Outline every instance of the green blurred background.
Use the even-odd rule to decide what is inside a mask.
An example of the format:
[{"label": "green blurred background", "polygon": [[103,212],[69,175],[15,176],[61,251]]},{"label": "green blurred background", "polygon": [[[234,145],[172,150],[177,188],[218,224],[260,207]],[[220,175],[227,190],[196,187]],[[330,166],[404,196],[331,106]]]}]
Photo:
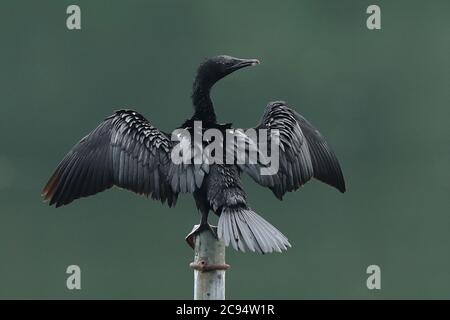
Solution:
[{"label": "green blurred background", "polygon": [[[247,128],[258,121],[268,100],[284,99],[316,125],[332,144],[342,164],[349,191],[343,195],[322,183],[312,182],[280,203],[269,191],[244,178],[251,206],[288,236],[293,246],[287,253],[262,256],[227,251],[227,260],[233,267],[227,274],[227,297],[236,299],[377,298],[450,298],[450,213],[449,192],[450,42],[449,1],[48,1],[1,1],[0,7],[0,142],[0,298],[191,298],[193,293],[192,252],[183,238],[200,219],[190,195],[181,196],[175,209],[116,188],[56,210],[43,203],[39,193],[58,162],[74,144],[113,111],[125,106],[135,108],[162,130],[170,131],[193,113],[190,101],[191,83],[197,66],[205,57],[222,54],[261,59],[262,65],[235,73],[216,85],[213,94],[219,121]],[[366,7],[376,2],[382,9],[382,31],[369,31],[366,27]],[[82,269],[82,291],[66,290],[66,266],[77,263]],[[82,31],[66,30],[66,7],[75,2],[82,10]],[[366,287],[366,268],[373,263],[382,267],[382,290],[369,291]]]}]

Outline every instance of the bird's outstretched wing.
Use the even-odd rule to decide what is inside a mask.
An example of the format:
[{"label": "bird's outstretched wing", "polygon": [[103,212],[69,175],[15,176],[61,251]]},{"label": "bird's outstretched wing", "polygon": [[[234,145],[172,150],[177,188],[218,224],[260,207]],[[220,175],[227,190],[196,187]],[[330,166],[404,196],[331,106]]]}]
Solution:
[{"label": "bird's outstretched wing", "polygon": [[279,134],[277,139],[279,144],[279,168],[276,173],[269,175],[261,174],[261,169],[268,166],[262,163],[250,164],[240,164],[239,167],[253,178],[257,183],[270,188],[277,197],[281,199],[286,192],[293,191],[303,185],[313,177],[334,187],[345,193],[345,183],[339,163],[334,153],[318,130],[313,127],[308,121],[299,114],[292,110],[282,101],[276,101],[268,104],[259,125],[254,129],[267,129],[267,141],[258,140],[257,145],[259,149],[263,144],[269,149],[272,137],[271,132],[276,129]]},{"label": "bird's outstretched wing", "polygon": [[171,161],[170,154],[173,144],[169,136],[151,125],[143,116],[132,110],[120,110],[103,121],[98,127],[76,144],[60,163],[44,188],[42,193],[45,200],[49,200],[49,204],[59,206],[68,204],[76,199],[98,193],[115,185],[163,202],[167,201],[169,206],[175,205],[178,192],[193,192],[197,184],[201,184],[205,172],[188,166],[177,167]]},{"label": "bird's outstretched wing", "polygon": [[303,133],[306,138],[313,166],[313,176],[320,181],[336,188],[343,193],[346,191],[345,181],[343,175],[338,159],[333,151],[319,131],[309,122],[302,116],[296,112],[292,111],[301,128]]}]

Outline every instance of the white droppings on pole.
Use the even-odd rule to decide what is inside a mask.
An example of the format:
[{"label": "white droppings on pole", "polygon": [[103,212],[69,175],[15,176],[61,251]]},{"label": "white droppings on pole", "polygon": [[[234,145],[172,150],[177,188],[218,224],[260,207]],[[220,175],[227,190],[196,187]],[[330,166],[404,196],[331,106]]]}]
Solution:
[{"label": "white droppings on pole", "polygon": [[195,246],[195,253],[194,262],[190,264],[194,271],[194,300],[225,300],[225,273],[229,266],[225,262],[225,245],[222,240],[218,240],[210,230],[205,230],[198,235],[196,235],[194,240]]}]

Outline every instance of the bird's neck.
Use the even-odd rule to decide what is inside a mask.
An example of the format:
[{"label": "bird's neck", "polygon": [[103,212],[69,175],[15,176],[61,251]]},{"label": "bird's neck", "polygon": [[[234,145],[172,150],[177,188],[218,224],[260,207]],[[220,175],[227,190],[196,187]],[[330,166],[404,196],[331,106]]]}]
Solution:
[{"label": "bird's neck", "polygon": [[193,88],[192,99],[195,110],[195,112],[192,118],[194,120],[198,120],[203,121],[209,123],[216,123],[216,116],[214,110],[213,104],[211,100],[210,95],[211,86],[202,84],[195,80]]}]

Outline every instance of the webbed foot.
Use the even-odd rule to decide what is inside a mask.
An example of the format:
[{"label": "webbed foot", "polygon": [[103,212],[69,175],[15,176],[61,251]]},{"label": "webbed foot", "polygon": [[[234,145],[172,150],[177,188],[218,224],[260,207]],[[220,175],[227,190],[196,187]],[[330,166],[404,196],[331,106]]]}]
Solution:
[{"label": "webbed foot", "polygon": [[194,249],[195,247],[195,236],[198,235],[203,232],[208,230],[211,231],[215,238],[218,239],[217,231],[217,227],[206,223],[207,224],[200,224],[194,225],[194,226],[191,232],[187,235],[185,239],[191,248]]}]

